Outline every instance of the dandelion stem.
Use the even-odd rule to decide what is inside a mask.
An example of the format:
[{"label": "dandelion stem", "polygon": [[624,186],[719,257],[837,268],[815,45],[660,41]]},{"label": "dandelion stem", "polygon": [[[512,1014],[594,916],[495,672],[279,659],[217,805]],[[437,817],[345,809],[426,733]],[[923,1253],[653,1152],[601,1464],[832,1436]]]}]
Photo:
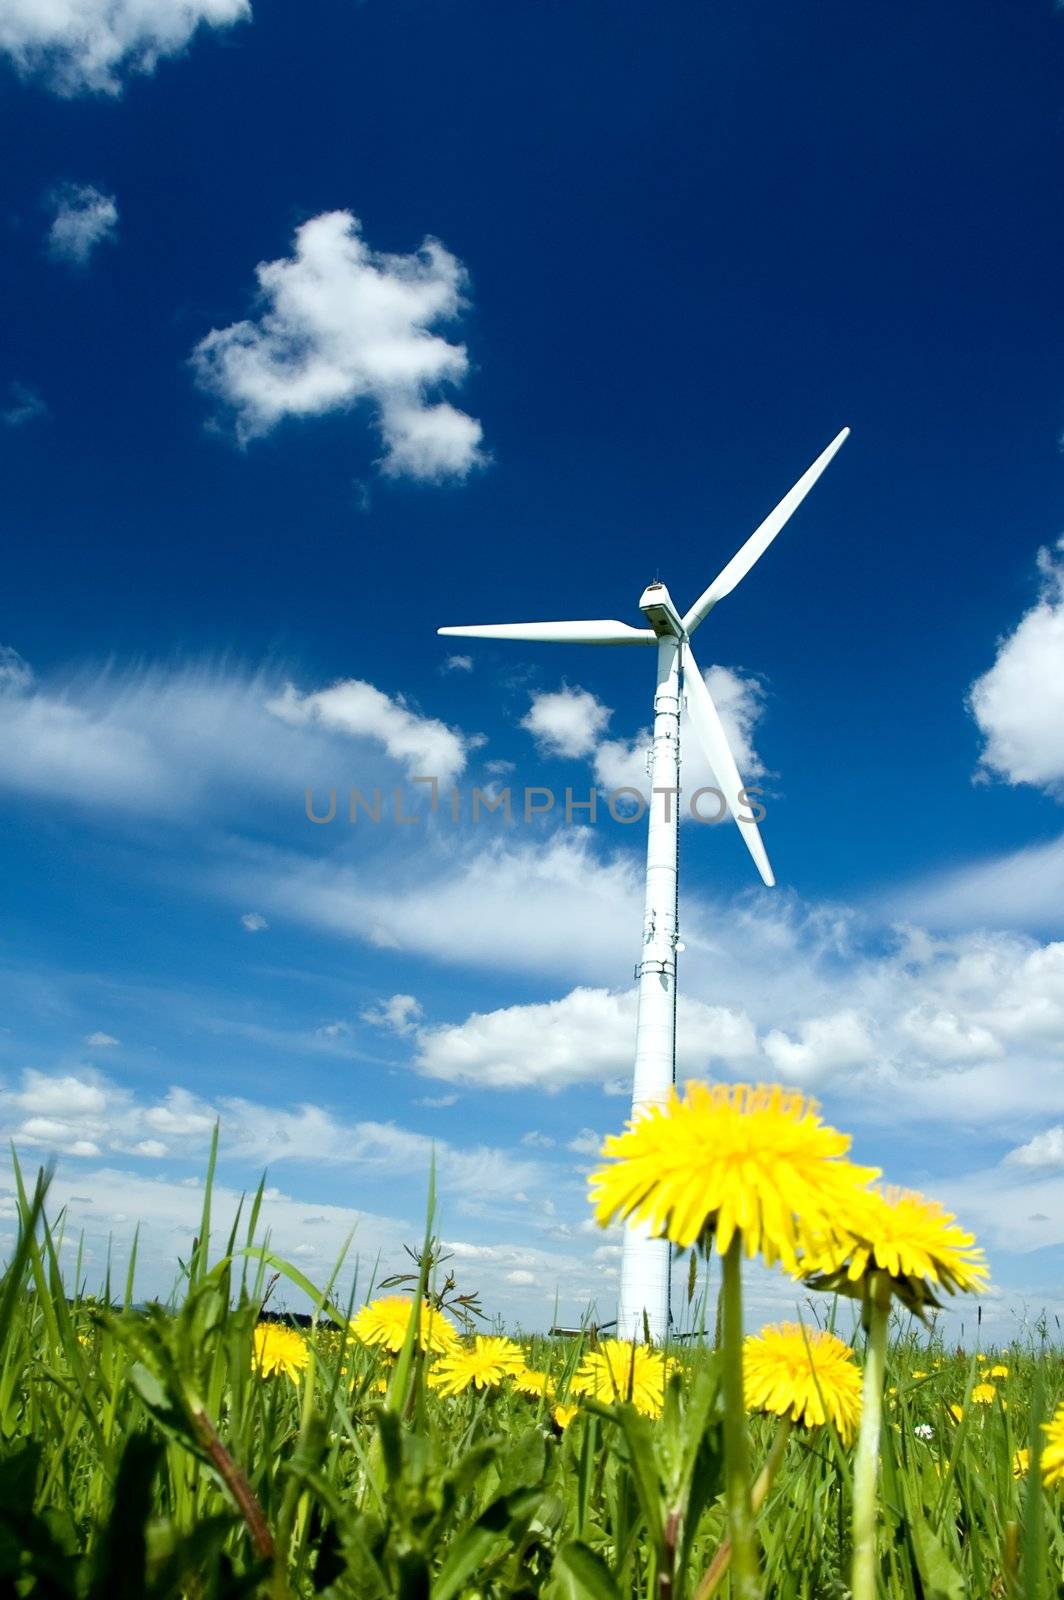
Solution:
[{"label": "dandelion stem", "polygon": [[722,1367],[724,1410],[725,1478],[728,1529],[732,1550],[733,1585],[733,1600],[761,1600],[761,1587],[751,1493],[750,1453],[746,1419],[743,1379],[743,1319],[740,1251],[742,1238],[736,1232],[723,1259]]},{"label": "dandelion stem", "polygon": [[883,1392],[891,1293],[890,1276],[877,1270],[871,1274],[868,1287],[869,1327],[863,1387],[862,1412],[854,1470],[852,1600],[876,1600],[876,1574],[877,1476],[879,1460]]},{"label": "dandelion stem", "polygon": [[[756,1518],[768,1494],[780,1463],[783,1458],[792,1427],[791,1419],[786,1416],[780,1418],[771,1448],[752,1491],[752,1511]],[[727,1571],[731,1560],[732,1547],[730,1538],[726,1538],[718,1548],[712,1561],[695,1592],[694,1600],[709,1600],[715,1594]]]}]

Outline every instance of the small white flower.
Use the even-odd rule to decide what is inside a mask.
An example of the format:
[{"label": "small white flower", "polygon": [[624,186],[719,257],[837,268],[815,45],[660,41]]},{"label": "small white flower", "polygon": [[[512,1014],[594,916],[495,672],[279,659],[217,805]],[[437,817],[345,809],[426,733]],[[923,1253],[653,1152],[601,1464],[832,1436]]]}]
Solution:
[{"label": "small white flower", "polygon": [[934,1428],[929,1424],[925,1423],[921,1423],[914,1426],[914,1435],[918,1438],[924,1441],[931,1441],[934,1436]]}]

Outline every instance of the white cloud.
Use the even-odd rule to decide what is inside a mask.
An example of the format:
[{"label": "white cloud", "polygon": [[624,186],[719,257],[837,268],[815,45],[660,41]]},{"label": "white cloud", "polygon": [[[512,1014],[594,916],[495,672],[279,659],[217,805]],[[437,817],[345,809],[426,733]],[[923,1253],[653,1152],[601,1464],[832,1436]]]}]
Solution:
[{"label": "white cloud", "polygon": [[323,1025],[316,1030],[316,1035],[324,1039],[333,1040],[348,1036],[351,1032],[351,1025],[344,1020],[337,1020],[331,1023]]},{"label": "white cloud", "polygon": [[793,1039],[780,1030],[770,1030],[763,1042],[764,1053],[778,1072],[791,1081],[820,1081],[839,1070],[868,1064],[874,1057],[874,1048],[864,1019],[851,1010],[843,1010],[827,1016],[812,1018],[802,1023],[797,1038]]},{"label": "white cloud", "polygon": [[367,683],[341,683],[316,693],[301,693],[275,676],[209,666],[68,674],[37,683],[25,663],[12,650],[0,650],[0,788],[133,813],[174,818],[246,798],[249,793],[302,796],[304,786],[335,784],[350,766],[349,741],[361,740],[410,772],[436,773],[443,783],[457,775],[476,740],[422,715]]},{"label": "white cloud", "polygon": [[0,412],[0,420],[8,427],[18,428],[48,415],[48,406],[39,392],[31,386],[16,380],[8,385],[8,403]]},{"label": "white cloud", "polygon": [[1005,1158],[1007,1164],[1038,1169],[1052,1168],[1064,1170],[1064,1125],[1059,1124],[1044,1130],[1025,1143],[1010,1151]]},{"label": "white cloud", "polygon": [[[1043,549],[1038,558],[1043,581],[1040,599],[1025,615],[1012,633],[1000,642],[994,665],[972,685],[968,703],[985,741],[981,759],[984,770],[1002,776],[1011,784],[1030,784],[1064,796],[1064,560]],[[1064,539],[1056,547],[1064,553]]]},{"label": "white cloud", "polygon": [[452,654],[447,657],[441,669],[445,672],[471,673],[473,669],[473,659],[470,655],[458,654]]},{"label": "white cloud", "polygon": [[[605,794],[631,788],[649,798],[648,755],[653,738],[648,727],[631,737],[603,737],[613,712],[586,689],[564,685],[561,690],[532,694],[532,706],[520,725],[534,736],[543,753],[571,758],[590,757],[598,786]],[[765,767],[754,745],[754,733],[764,710],[765,692],[759,680],[714,664],[702,674],[713,697],[740,772],[748,784],[764,775]],[[699,788],[719,787],[685,710],[681,718],[682,781],[683,795],[690,796]],[[689,814],[688,808],[681,802],[681,817]]]},{"label": "white cloud", "polygon": [[[636,991],[617,993],[605,989],[577,988],[558,1000],[473,1014],[461,1023],[420,1029],[415,1067],[426,1075],[465,1085],[505,1089],[541,1088],[551,1092],[582,1082],[605,1082],[618,1073],[630,1074],[635,1048]],[[716,1067],[750,1061],[758,1051],[753,1026],[745,1015],[681,996],[678,1033],[680,1070],[705,1075]]]},{"label": "white cloud", "polygon": [[246,931],[253,934],[268,929],[269,924],[266,918],[257,912],[249,912],[242,915],[240,919],[242,925]]},{"label": "white cloud", "polygon": [[125,72],[151,72],[161,58],[182,52],[199,26],[224,27],[251,17],[249,0],[6,0],[0,11],[0,50],[9,55],[23,74],[42,73],[56,92],[68,96],[86,92],[119,94]]},{"label": "white cloud", "polygon": [[460,1147],[383,1121],[344,1121],[326,1108],[312,1104],[270,1105],[228,1095],[209,1101],[183,1087],[173,1087],[157,1099],[147,1099],[97,1073],[51,1074],[30,1070],[0,1098],[0,1133],[18,1148],[86,1159],[107,1152],[159,1160],[166,1156],[200,1160],[205,1156],[216,1122],[220,1127],[220,1148],[226,1158],[257,1166],[294,1162],[426,1180],[434,1152],[441,1181],[448,1193],[467,1202],[500,1204],[541,1185],[538,1165],[511,1152],[481,1144]]},{"label": "white cloud", "polygon": [[265,435],[284,418],[318,416],[366,401],[374,406],[386,449],[382,468],[390,475],[429,480],[464,476],[483,461],[481,424],[445,401],[430,402],[428,396],[442,384],[462,381],[470,368],[467,351],[430,330],[457,317],[463,306],[464,268],[437,240],[426,239],[418,253],[403,255],[374,252],[362,239],[359,220],[345,210],[319,214],[297,230],[293,256],[260,264],[256,270],[263,307],[257,320],[245,320],[208,334],[196,347],[192,358],[200,384],[234,410],[238,437],[244,442]]},{"label": "white cloud", "polygon": [[585,1128],[567,1142],[566,1148],[570,1151],[579,1155],[593,1158],[599,1155],[603,1142],[603,1136],[593,1129]]},{"label": "white cloud", "polygon": [[86,1036],[85,1043],[90,1048],[99,1049],[119,1046],[120,1042],[117,1038],[105,1032],[95,1031]]},{"label": "white cloud", "polygon": [[32,670],[20,655],[10,646],[0,646],[0,693],[10,692],[21,693],[25,691],[32,685],[34,677]]},{"label": "white cloud", "polygon": [[398,993],[362,1011],[361,1018],[372,1025],[392,1031],[402,1036],[411,1034],[422,1015],[422,1006],[414,996]]},{"label": "white cloud", "polygon": [[542,843],[533,838],[495,837],[485,828],[447,838],[425,832],[415,859],[378,855],[355,870],[301,856],[249,851],[245,868],[230,862],[218,884],[222,892],[257,900],[279,916],[388,949],[426,955],[449,964],[601,978],[629,970],[638,950],[644,874],[636,857],[626,851],[599,858],[584,828],[561,830]]},{"label": "white cloud", "polygon": [[967,929],[974,927],[1043,929],[1061,927],[1064,904],[1064,835],[1043,844],[1034,845],[932,877],[907,887],[886,899],[885,910],[939,928]]},{"label": "white cloud", "polygon": [[611,716],[611,711],[591,693],[579,687],[566,686],[559,691],[534,693],[531,698],[531,706],[520,725],[532,735],[541,751],[545,754],[570,758],[587,756],[593,751]]},{"label": "white cloud", "polygon": [[67,185],[53,196],[55,212],[48,234],[48,248],[52,257],[78,265],[86,264],[94,251],[101,243],[115,240],[119,212],[114,198],[92,185]]},{"label": "white cloud", "polygon": [[439,721],[412,712],[400,696],[392,698],[365,681],[351,679],[339,682],[324,690],[301,695],[292,684],[286,684],[282,693],[267,703],[267,710],[290,725],[314,725],[357,738],[372,738],[395,760],[404,764],[410,775],[435,777],[441,786],[452,783],[464,767],[467,750],[477,743]]}]

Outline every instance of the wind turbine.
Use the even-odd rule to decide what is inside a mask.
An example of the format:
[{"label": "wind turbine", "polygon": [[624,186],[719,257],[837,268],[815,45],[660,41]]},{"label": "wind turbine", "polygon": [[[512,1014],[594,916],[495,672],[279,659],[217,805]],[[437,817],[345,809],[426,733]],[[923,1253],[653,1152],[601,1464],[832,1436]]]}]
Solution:
[{"label": "wind turbine", "polygon": [[[776,883],[759,831],[747,804],[743,785],[715,705],[693,655],[690,638],[716,604],[737,586],[764,553],[846,440],[850,429],[843,429],[738,551],[689,610],[680,616],[664,584],[655,581],[645,589],[638,604],[650,627],[638,629],[613,619],[455,626],[438,629],[441,636],[541,642],[657,646],[657,680],[655,693],[642,958],[637,968],[638,1002],[632,1109],[633,1118],[652,1105],[666,1102],[675,1080],[676,1030],[676,955],[678,947],[678,840],[681,706],[686,705],[690,723],[709,760],[717,785],[766,886]],[[667,1241],[650,1238],[640,1226],[628,1225],[623,1243],[618,1311],[618,1336],[640,1340],[646,1328],[655,1342],[665,1339],[669,1329],[670,1247]],[[660,808],[652,803],[658,793],[664,798]]]}]

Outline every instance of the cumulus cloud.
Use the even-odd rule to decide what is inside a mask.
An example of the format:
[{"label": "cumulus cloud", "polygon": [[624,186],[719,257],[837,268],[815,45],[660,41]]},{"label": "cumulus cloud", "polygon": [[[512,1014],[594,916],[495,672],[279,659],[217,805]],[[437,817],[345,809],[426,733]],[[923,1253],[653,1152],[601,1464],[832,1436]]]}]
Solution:
[{"label": "cumulus cloud", "polygon": [[102,243],[115,240],[119,211],[114,197],[91,185],[67,185],[53,195],[54,215],[48,233],[48,250],[53,257],[79,266],[86,264],[97,247]]},{"label": "cumulus cloud", "polygon": [[48,415],[48,407],[38,390],[15,379],[8,386],[7,403],[0,412],[0,418],[5,426],[18,428]]},{"label": "cumulus cloud", "polygon": [[99,1049],[117,1047],[120,1042],[114,1035],[101,1031],[96,1031],[86,1036],[85,1043],[90,1048]]},{"label": "cumulus cloud", "polygon": [[471,673],[473,669],[473,659],[470,655],[460,654],[452,654],[447,657],[442,666],[441,671],[448,672]]},{"label": "cumulus cloud", "polygon": [[520,725],[532,735],[541,751],[545,754],[571,758],[587,756],[593,751],[611,716],[611,712],[592,693],[579,687],[564,686],[560,691],[533,693],[530,708]]},{"label": "cumulus cloud", "polygon": [[[1064,556],[1043,550],[1038,557],[1043,586],[1038,602],[1024,616],[1013,632],[1000,641],[994,665],[971,686],[968,703],[985,741],[981,759],[983,770],[1002,777],[1011,784],[1030,784],[1064,798]],[[1064,540],[1059,541],[1056,552],[1064,552]]]},{"label": "cumulus cloud", "polygon": [[259,315],[210,332],[196,347],[192,359],[199,383],[234,412],[237,437],[245,443],[266,434],[286,417],[309,417],[349,409],[362,400],[373,406],[385,449],[382,465],[386,474],[425,480],[462,478],[483,461],[481,424],[446,401],[429,399],[444,384],[461,382],[469,371],[466,346],[448,342],[435,328],[453,321],[462,310],[466,274],[460,262],[436,240],[427,239],[416,253],[401,255],[373,251],[364,241],[359,220],[346,210],[318,215],[297,229],[293,256],[259,264],[256,271],[262,305]]},{"label": "cumulus cloud", "polygon": [[0,11],[0,50],[10,56],[22,74],[42,74],[56,92],[66,96],[92,92],[115,95],[120,92],[125,73],[152,71],[161,58],[182,52],[200,26],[223,27],[251,18],[250,0],[46,0],[6,0]]},{"label": "cumulus cloud", "polygon": [[1007,1163],[1011,1165],[1040,1169],[1055,1169],[1064,1168],[1064,1125],[1059,1124],[1044,1130],[1025,1143],[1011,1150],[1005,1158]]},{"label": "cumulus cloud", "polygon": [[336,684],[325,690],[301,694],[289,683],[280,695],[267,702],[267,710],[290,725],[312,725],[353,737],[370,738],[380,743],[391,758],[404,764],[411,776],[434,776],[442,786],[451,783],[464,768],[467,750],[476,743],[436,719],[426,718],[410,710],[401,696],[390,697],[367,682],[351,679]]},{"label": "cumulus cloud", "polygon": [[422,1005],[414,996],[399,993],[361,1011],[361,1019],[374,1026],[405,1036],[413,1032],[423,1013]]},{"label": "cumulus cloud", "polygon": [[241,924],[248,933],[256,933],[268,929],[269,925],[267,919],[257,912],[248,912],[241,916]]},{"label": "cumulus cloud", "polygon": [[[603,1082],[631,1069],[635,1045],[636,991],[619,992],[580,987],[556,1001],[503,1008],[489,1013],[474,1013],[462,1023],[421,1029],[415,1067],[426,1075],[469,1086],[524,1089],[534,1085],[552,1092],[580,1082]],[[758,1050],[753,1026],[746,1015],[681,997],[678,1031],[679,1070],[707,1074],[715,1066],[749,1062]]]},{"label": "cumulus cloud", "polygon": [[[591,759],[597,785],[605,794],[629,788],[649,798],[648,756],[653,739],[649,727],[630,737],[605,737],[613,712],[592,693],[578,686],[565,685],[558,691],[533,693],[531,707],[521,722],[544,754]],[[766,772],[753,738],[764,709],[765,693],[759,680],[716,664],[705,671],[703,677],[713,697],[739,769],[746,782],[752,783]],[[681,712],[682,793],[689,796],[699,789],[719,786],[686,714]],[[689,814],[681,801],[681,817]]]},{"label": "cumulus cloud", "polygon": [[802,1023],[796,1038],[774,1028],[766,1035],[763,1046],[766,1056],[779,1073],[791,1081],[807,1079],[819,1081],[839,1070],[868,1064],[874,1057],[873,1045],[864,1019],[850,1009],[827,1016],[812,1018]]}]

